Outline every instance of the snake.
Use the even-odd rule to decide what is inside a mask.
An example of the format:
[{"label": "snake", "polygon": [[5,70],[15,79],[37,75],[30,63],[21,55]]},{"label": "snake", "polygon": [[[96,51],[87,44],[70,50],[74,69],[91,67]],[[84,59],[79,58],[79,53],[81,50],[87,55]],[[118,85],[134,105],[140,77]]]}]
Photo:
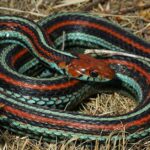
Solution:
[{"label": "snake", "polygon": [[[44,141],[50,141],[57,138],[64,139],[76,138],[80,140],[98,140],[104,142],[111,136],[111,141],[120,140],[124,137],[118,132],[125,131],[125,138],[129,141],[142,139],[149,136],[150,132],[150,44],[142,39],[134,35],[130,32],[122,28],[118,25],[98,16],[85,13],[68,13],[54,14],[46,17],[37,22],[38,23],[22,17],[5,15],[0,16],[0,97],[0,127],[20,135],[25,135],[38,140],[41,136]],[[80,104],[82,100],[101,91],[109,90],[107,89],[124,91],[138,101],[137,107],[130,112],[120,115],[115,115],[111,116],[107,115],[89,115],[74,111],[71,111]],[[100,53],[102,48],[109,52],[112,51],[116,53],[106,56],[100,55],[93,56],[84,53],[86,49],[97,49]],[[61,47],[64,43],[64,48]]]}]

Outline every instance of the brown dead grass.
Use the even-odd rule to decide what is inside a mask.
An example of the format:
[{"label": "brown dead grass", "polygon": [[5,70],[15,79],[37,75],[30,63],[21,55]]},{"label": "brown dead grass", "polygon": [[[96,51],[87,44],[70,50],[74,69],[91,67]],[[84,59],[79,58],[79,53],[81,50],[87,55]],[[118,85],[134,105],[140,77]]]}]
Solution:
[{"label": "brown dead grass", "polygon": [[[131,12],[126,12],[120,15],[120,13],[128,8],[132,8],[134,6],[139,6],[146,5],[150,4],[149,0],[120,0],[122,1],[114,0],[108,0],[106,3],[97,5],[88,10],[88,12],[93,14],[97,14],[106,18],[121,25],[121,26],[130,30],[135,34],[143,38],[148,41],[150,41],[150,9],[143,10],[138,10]],[[85,146],[83,142],[82,144],[76,145],[76,139],[71,139],[67,141],[66,140],[58,142],[52,143],[48,143],[35,140],[31,140],[26,137],[21,137],[11,134],[6,131],[1,132],[0,146],[0,150],[61,150],[88,150],[92,149],[97,150],[116,150],[114,149],[123,150],[129,149],[132,150],[138,150],[142,149],[149,150],[150,148],[150,141],[140,141],[137,143],[131,143],[130,148],[126,146],[128,142],[124,140],[119,143],[120,144],[114,143],[110,144],[109,140],[103,145],[96,140],[93,148]],[[46,0],[0,0],[0,15],[9,14],[13,14],[17,15],[24,16],[31,19],[36,21],[43,17],[53,13],[72,11],[83,11],[91,1],[91,0]],[[100,94],[95,98],[91,98],[91,100],[86,103],[82,103],[80,107],[80,111],[87,114],[97,115],[108,114],[110,115],[123,114],[132,110],[138,105],[132,100],[127,97],[114,93],[112,94]],[[124,132],[120,133],[124,136]]]}]

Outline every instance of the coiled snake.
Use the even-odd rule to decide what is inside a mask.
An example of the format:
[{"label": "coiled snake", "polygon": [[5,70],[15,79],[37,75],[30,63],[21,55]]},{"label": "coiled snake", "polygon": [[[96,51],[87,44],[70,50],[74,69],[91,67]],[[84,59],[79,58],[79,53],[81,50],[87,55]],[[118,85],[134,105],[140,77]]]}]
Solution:
[{"label": "coiled snake", "polygon": [[[119,27],[99,17],[81,13],[60,13],[60,14],[49,16],[36,23],[24,18],[13,16],[0,16],[0,45],[1,43],[0,57],[0,126],[4,128],[22,135],[27,135],[34,138],[39,138],[41,135],[46,141],[56,137],[68,137],[66,138],[77,137],[80,139],[84,139],[105,141],[111,132],[115,130],[118,131],[126,129],[126,140],[141,139],[149,135],[150,131],[150,44]],[[99,89],[106,89],[110,87],[113,89],[120,88],[129,93],[139,101],[139,105],[132,111],[126,114],[115,116],[91,116],[78,113],[55,109],[55,108],[68,109],[72,109],[84,99],[90,95],[97,93]],[[119,54],[119,55],[114,54],[105,58],[101,57],[98,59],[94,58],[87,54],[83,54],[85,49],[104,49],[121,52],[128,54],[132,54],[136,57],[131,57]],[[65,32],[65,51],[60,50],[63,43],[63,32]],[[111,140],[118,140],[123,137],[114,134]],[[57,77],[52,72],[58,72]],[[76,53],[80,51],[82,53]]]}]

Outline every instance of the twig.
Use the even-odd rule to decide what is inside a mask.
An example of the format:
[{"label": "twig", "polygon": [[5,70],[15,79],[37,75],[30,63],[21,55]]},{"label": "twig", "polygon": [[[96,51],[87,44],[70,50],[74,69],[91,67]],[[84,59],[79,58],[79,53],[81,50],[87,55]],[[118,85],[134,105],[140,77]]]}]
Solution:
[{"label": "twig", "polygon": [[[40,14],[39,7],[43,2],[43,0],[38,0],[36,6],[31,9],[33,10],[29,11],[33,13],[35,10],[38,14],[39,12]],[[27,17],[31,14],[27,14],[26,17]]]},{"label": "twig", "polygon": [[150,4],[146,4],[146,5],[139,6],[135,6],[125,9],[123,9],[118,12],[112,13],[115,14],[124,14],[137,11],[140,10],[146,9],[150,8]]},{"label": "twig", "polygon": [[145,58],[145,57],[133,54],[122,52],[109,50],[109,51],[105,49],[86,49],[85,52],[85,54],[96,54],[96,55],[104,57],[108,57],[116,55],[120,55],[129,57],[141,59],[146,61],[150,62],[150,59]]},{"label": "twig", "polygon": [[21,13],[26,13],[36,16],[41,17],[45,17],[46,15],[39,13],[32,12],[28,11],[25,11],[17,9],[4,7],[0,7],[0,10],[4,10],[9,11]]},{"label": "twig", "polygon": [[99,3],[103,3],[102,4],[108,1],[109,0],[95,0],[93,1],[87,5],[81,10],[86,11],[87,11],[91,10],[95,5],[96,7]]},{"label": "twig", "polygon": [[[36,4],[35,9],[39,13],[39,8],[43,2],[43,0],[38,0],[36,5]],[[34,8],[33,8],[34,9]],[[33,10],[34,11],[34,10]]]},{"label": "twig", "polygon": [[73,1],[69,0],[65,0],[63,1],[62,2],[62,3],[55,6],[52,8],[55,9],[60,8],[72,5],[74,5],[84,2],[88,2],[90,0],[77,0],[75,1],[71,0]]},{"label": "twig", "polygon": [[66,34],[64,30],[63,32],[62,39],[63,37],[62,41],[63,39],[61,50],[64,51],[65,47]]},{"label": "twig", "polygon": [[146,26],[139,30],[133,33],[135,34],[143,32],[145,30],[150,27],[150,23],[149,22]]},{"label": "twig", "polygon": [[[25,13],[40,17],[44,17],[48,15],[44,14],[28,11],[25,11],[14,8],[2,7],[0,7],[0,10],[4,10],[18,13],[23,13],[24,14]],[[135,15],[134,16],[132,15],[133,16],[126,15],[128,16],[124,15],[119,14],[121,15],[116,14],[118,13],[114,14],[111,14],[101,13],[101,16],[106,17],[116,17],[131,18],[136,18],[140,19],[145,20],[145,18]],[[95,15],[100,15],[96,13],[95,13]],[[149,22],[149,20],[146,21]]]}]

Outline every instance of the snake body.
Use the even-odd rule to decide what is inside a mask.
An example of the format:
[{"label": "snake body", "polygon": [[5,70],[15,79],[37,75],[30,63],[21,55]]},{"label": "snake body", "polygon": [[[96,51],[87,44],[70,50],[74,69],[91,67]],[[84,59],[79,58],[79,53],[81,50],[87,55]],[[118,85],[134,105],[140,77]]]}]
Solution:
[{"label": "snake body", "polygon": [[[0,126],[16,133],[23,135],[27,135],[34,138],[38,138],[42,136],[44,140],[50,141],[51,139],[56,137],[67,138],[76,137],[82,140],[95,140],[106,141],[111,132],[125,130],[127,140],[131,140],[142,139],[150,134],[150,44],[116,25],[109,22],[99,17],[80,13],[63,13],[61,14],[53,15],[45,18],[38,22],[38,25],[24,18],[13,16],[0,16],[0,42],[1,46],[0,55],[0,80],[1,84],[0,91]],[[114,89],[120,87],[139,101],[139,105],[132,111],[128,113],[116,116],[96,116],[84,115],[79,113],[55,109],[55,108],[68,109],[72,109],[84,99],[92,94],[96,93],[101,89],[106,89],[110,87]],[[99,49],[104,48],[110,50],[121,52],[129,54],[133,54],[138,57],[130,57],[123,55],[113,55],[105,58],[95,59],[87,55],[75,53],[79,51],[83,53],[85,49],[93,49]],[[92,72],[92,78],[88,72],[84,73],[89,66],[93,68],[98,64],[101,81],[97,77],[97,72]],[[111,140],[118,140],[123,137],[117,134],[113,134]],[[65,51],[60,50],[63,43],[63,32],[65,32]],[[59,72],[57,76],[52,76],[51,71],[56,72]],[[78,67],[81,67],[83,74],[79,73]]]}]

